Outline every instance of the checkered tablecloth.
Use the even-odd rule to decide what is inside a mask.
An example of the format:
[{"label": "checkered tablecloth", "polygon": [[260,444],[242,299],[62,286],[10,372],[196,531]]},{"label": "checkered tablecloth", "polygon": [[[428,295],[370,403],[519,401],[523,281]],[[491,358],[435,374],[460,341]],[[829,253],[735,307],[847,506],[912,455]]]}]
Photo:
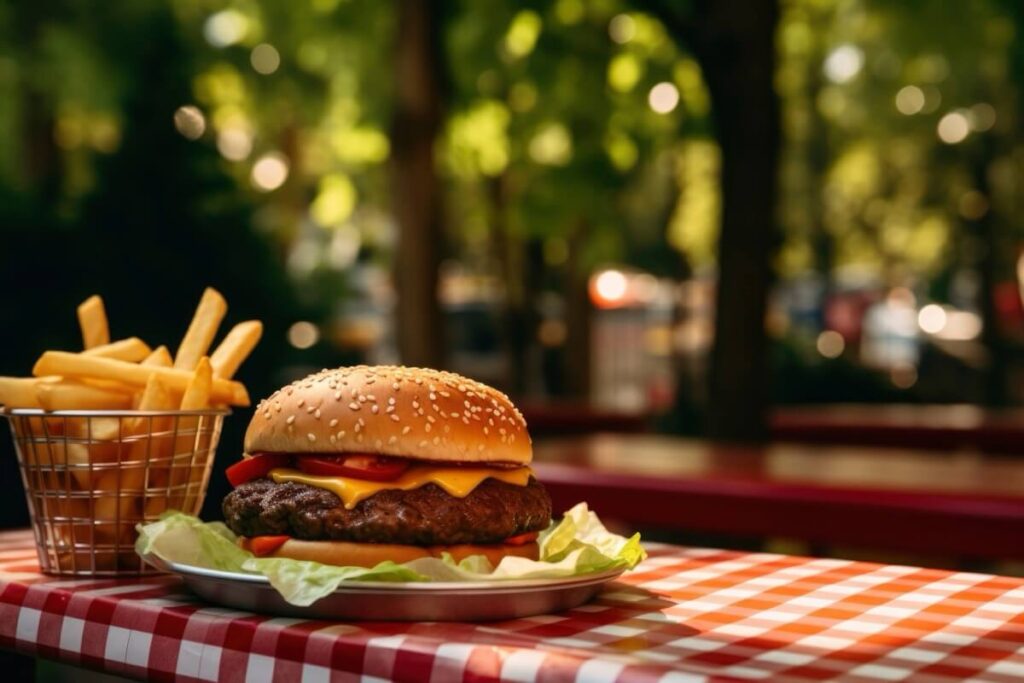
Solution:
[{"label": "checkered tablecloth", "polygon": [[651,557],[589,604],[565,613],[493,623],[339,623],[268,617],[206,605],[184,591],[177,578],[161,576],[127,580],[65,580],[39,575],[29,532],[0,533],[0,643],[1,647],[130,676],[165,680],[298,681],[532,681],[684,682],[710,680],[885,680],[944,681],[965,679],[1013,682],[1024,680],[1024,579],[845,561],[651,545]]}]

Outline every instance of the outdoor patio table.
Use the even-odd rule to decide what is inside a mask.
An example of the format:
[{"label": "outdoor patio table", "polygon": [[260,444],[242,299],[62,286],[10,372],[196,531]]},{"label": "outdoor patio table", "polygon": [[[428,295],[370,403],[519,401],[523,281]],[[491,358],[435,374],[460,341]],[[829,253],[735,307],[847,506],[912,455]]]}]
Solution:
[{"label": "outdoor patio table", "polygon": [[150,576],[121,580],[61,579],[40,575],[29,531],[0,532],[0,647],[133,677],[163,680],[294,681],[344,681],[390,679],[404,681],[689,681],[738,679],[817,680],[839,677],[850,681],[879,679],[1020,681],[1024,676],[1024,579],[909,567],[651,544],[649,559],[590,603],[564,613],[490,623],[329,622],[269,617],[202,604],[172,576]]}]

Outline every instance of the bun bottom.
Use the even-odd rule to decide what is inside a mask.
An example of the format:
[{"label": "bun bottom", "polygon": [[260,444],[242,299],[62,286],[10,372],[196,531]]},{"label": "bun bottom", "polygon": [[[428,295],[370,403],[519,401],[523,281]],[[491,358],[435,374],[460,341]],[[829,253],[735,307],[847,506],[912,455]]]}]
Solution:
[{"label": "bun bottom", "polygon": [[[313,561],[336,566],[357,566],[371,568],[384,561],[400,563],[427,557],[441,557],[442,553],[449,552],[457,562],[472,555],[484,555],[495,566],[506,556],[522,557],[535,560],[539,558],[539,545],[535,542],[522,545],[473,545],[469,544],[427,547],[393,544],[358,543],[338,541],[308,541],[296,539],[289,539],[273,552],[263,556]],[[251,551],[249,538],[243,537],[240,542],[242,548]]]}]

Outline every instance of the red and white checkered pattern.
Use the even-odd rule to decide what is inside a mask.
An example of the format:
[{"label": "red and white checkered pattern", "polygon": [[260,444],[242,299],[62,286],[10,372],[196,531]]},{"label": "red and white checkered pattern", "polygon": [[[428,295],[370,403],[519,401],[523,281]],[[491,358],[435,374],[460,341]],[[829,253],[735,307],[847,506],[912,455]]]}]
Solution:
[{"label": "red and white checkered pattern", "polygon": [[1024,680],[1024,579],[853,562],[653,545],[650,559],[607,589],[595,602],[564,613],[487,624],[361,622],[356,624],[276,618],[202,605],[172,577],[108,580],[63,580],[39,575],[32,538],[28,532],[0,533],[0,646],[130,676],[183,681],[430,681],[488,681],[685,682],[709,680],[886,680],[943,681],[967,679],[1010,683]]}]

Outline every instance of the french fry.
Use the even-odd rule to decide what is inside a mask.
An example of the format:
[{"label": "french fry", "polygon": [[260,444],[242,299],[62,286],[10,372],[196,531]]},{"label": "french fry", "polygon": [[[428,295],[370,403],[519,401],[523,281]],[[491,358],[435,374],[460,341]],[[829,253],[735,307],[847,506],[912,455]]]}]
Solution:
[{"label": "french fry", "polygon": [[130,393],[120,392],[101,387],[78,383],[70,380],[42,383],[36,389],[38,402],[41,407],[49,411],[62,410],[116,410],[128,408],[131,404],[132,397]]},{"label": "french fry", "polygon": [[84,348],[88,349],[99,346],[109,344],[110,340],[108,323],[103,300],[99,295],[93,295],[77,307],[77,315],[82,332]]},{"label": "french fry", "polygon": [[173,360],[166,346],[162,345],[155,349],[145,358],[141,361],[141,365],[146,366],[171,368],[173,365]]},{"label": "french fry", "polygon": [[180,406],[181,410],[200,410],[208,408],[213,379],[210,357],[203,356],[196,367],[193,377],[186,387]]},{"label": "french fry", "polygon": [[206,354],[227,311],[227,304],[222,295],[213,288],[208,287],[204,292],[191,322],[175,356],[174,367],[180,370],[191,370],[195,368],[201,357]]},{"label": "french fry", "polygon": [[148,357],[151,352],[150,347],[137,337],[129,338],[94,347],[83,351],[84,355],[108,358],[131,362],[138,362]]},{"label": "french fry", "polygon": [[[79,354],[55,351],[47,351],[42,355],[33,368],[33,374],[37,376],[54,375],[112,380],[135,386],[144,386],[151,375],[158,376],[170,391],[184,393],[194,373],[176,368],[166,368],[140,365],[106,358],[96,358]],[[210,400],[217,402],[222,402],[238,406],[249,406],[250,400],[244,385],[234,381],[214,377],[212,381]]]},{"label": "french fry", "polygon": [[[150,353],[145,359],[140,362],[142,366],[171,368],[173,365],[173,359],[166,346],[161,345]],[[133,409],[138,410],[143,396],[143,391],[135,391],[132,405]]]},{"label": "french fry", "polygon": [[37,393],[40,387],[60,381],[61,377],[51,377],[44,376],[29,378],[0,377],[0,405],[10,408],[41,408]]},{"label": "french fry", "polygon": [[232,378],[242,363],[250,354],[262,336],[263,326],[260,321],[253,320],[240,323],[234,326],[214,351],[210,358],[214,376],[227,379]]},{"label": "french fry", "polygon": [[[169,465],[175,446],[175,442],[170,433],[173,426],[173,418],[168,416],[148,417],[135,418],[133,429],[134,433],[150,435],[133,442],[128,461],[134,464],[139,463],[142,467],[140,479],[136,484],[139,489],[147,489],[166,486],[170,476]],[[154,375],[149,381],[139,403],[139,411],[161,411],[177,409],[177,402],[160,379]],[[144,474],[147,468],[149,473],[148,482]]]},{"label": "french fry", "polygon": [[[203,447],[199,435],[201,431],[201,417],[180,417],[176,428],[178,435],[174,442],[173,459],[170,469],[170,492],[166,501],[166,507],[180,509],[185,502],[185,491],[188,487],[190,476],[195,468],[191,467],[192,454],[195,449]],[[212,382],[212,369],[210,359],[205,356],[198,363],[193,378],[185,392],[179,408],[185,411],[205,409],[209,407],[210,390]]]}]

